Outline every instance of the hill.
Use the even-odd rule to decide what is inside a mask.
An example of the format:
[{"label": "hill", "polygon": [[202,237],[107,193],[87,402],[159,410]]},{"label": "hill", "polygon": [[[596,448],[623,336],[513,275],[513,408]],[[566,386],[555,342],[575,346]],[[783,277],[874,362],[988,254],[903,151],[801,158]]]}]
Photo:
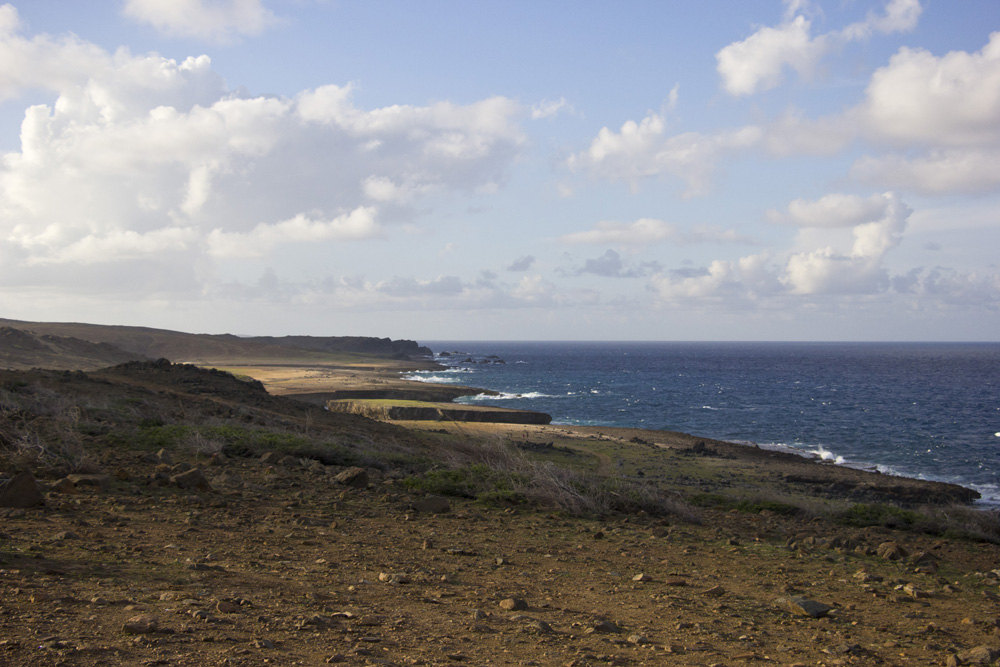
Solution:
[{"label": "hill", "polygon": [[[196,334],[143,327],[98,325],[81,323],[48,323],[0,319],[0,327],[34,334],[78,341],[66,343],[67,354],[64,361],[60,362],[57,350],[48,345],[38,349],[37,361],[32,360],[31,350],[26,347],[15,355],[14,347],[0,346],[0,367],[15,368],[45,367],[52,368],[85,369],[109,365],[130,359],[151,359],[162,358],[206,365],[218,365],[234,361],[268,363],[289,361],[321,363],[335,361],[345,362],[364,357],[407,359],[431,354],[429,350],[412,341],[393,341],[387,338],[298,336],[245,338],[229,334]],[[107,363],[85,363],[84,347],[81,342],[107,346],[103,357],[98,349],[91,352],[95,360],[109,356]],[[125,352],[117,358],[110,358],[112,348]]]},{"label": "hill", "polygon": [[6,326],[0,326],[0,367],[11,369],[52,368],[75,370],[85,370],[101,368],[122,363],[127,361],[144,359],[143,355],[123,350],[109,343],[95,343],[72,337],[48,334],[41,334]]}]

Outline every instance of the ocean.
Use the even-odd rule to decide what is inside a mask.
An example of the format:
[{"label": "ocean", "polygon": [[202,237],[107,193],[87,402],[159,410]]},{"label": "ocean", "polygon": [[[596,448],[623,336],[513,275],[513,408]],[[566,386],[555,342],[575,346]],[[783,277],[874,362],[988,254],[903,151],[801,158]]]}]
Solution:
[{"label": "ocean", "polygon": [[460,384],[502,392],[500,396],[468,396],[457,400],[544,412],[552,415],[553,423],[672,430],[710,438],[792,450],[845,465],[879,470],[884,473],[956,483],[979,490],[985,503],[1000,504],[1000,343],[802,343],[482,342],[426,341],[446,370],[410,374],[415,380]]}]

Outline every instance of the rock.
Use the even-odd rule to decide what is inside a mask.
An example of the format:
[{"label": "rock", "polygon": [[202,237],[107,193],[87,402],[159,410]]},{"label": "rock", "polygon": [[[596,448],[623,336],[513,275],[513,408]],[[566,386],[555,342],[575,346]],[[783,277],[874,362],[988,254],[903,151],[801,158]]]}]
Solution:
[{"label": "rock", "polygon": [[218,612],[228,614],[234,613],[238,611],[238,605],[231,602],[225,601],[219,601],[216,607]]},{"label": "rock", "polygon": [[211,484],[215,486],[224,487],[234,489],[238,489],[244,487],[244,482],[241,476],[231,471],[224,471],[213,479]]},{"label": "rock", "polygon": [[926,598],[931,597],[931,593],[921,590],[911,583],[907,583],[902,588],[903,592],[912,598],[917,599]]},{"label": "rock", "polygon": [[267,639],[256,639],[251,645],[256,648],[267,649],[274,649],[275,647],[274,643]]},{"label": "rock", "polygon": [[551,634],[555,633],[555,631],[550,624],[543,620],[533,620],[529,627],[539,634]]},{"label": "rock", "polygon": [[964,651],[960,652],[955,655],[958,665],[989,665],[1000,657],[1000,649],[983,645]]},{"label": "rock", "polygon": [[392,584],[408,584],[411,580],[407,575],[399,573],[389,573],[383,572],[379,574],[379,581]]},{"label": "rock", "polygon": [[350,467],[335,475],[334,482],[355,488],[364,489],[369,485],[369,475],[363,468],[357,467]]},{"label": "rock", "polygon": [[529,608],[527,603],[524,599],[511,598],[500,601],[499,606],[503,609],[508,611],[525,610]]},{"label": "rock", "polygon": [[594,623],[594,625],[586,629],[584,633],[589,634],[595,633],[608,634],[618,633],[622,630],[614,623],[606,620],[601,620]]},{"label": "rock", "polygon": [[897,543],[893,541],[880,543],[876,550],[876,555],[881,558],[894,561],[905,559],[908,555],[907,551]]},{"label": "rock", "polygon": [[439,496],[430,496],[418,500],[412,503],[411,507],[416,511],[423,513],[437,514],[450,512],[450,503],[446,498]]},{"label": "rock", "polygon": [[277,464],[286,467],[292,468],[301,466],[301,462],[297,457],[290,455],[285,455],[278,458]]},{"label": "rock", "polygon": [[652,581],[652,577],[648,575],[643,573],[639,573],[632,577],[632,580],[636,582],[648,582]]},{"label": "rock", "polygon": [[158,618],[147,615],[138,615],[130,618],[123,626],[123,631],[129,634],[137,634],[141,635],[156,632],[158,628]]},{"label": "rock", "polygon": [[109,475],[97,474],[71,474],[65,478],[73,483],[76,488],[86,487],[97,488],[103,490],[108,488],[111,482],[111,478]]},{"label": "rock", "polygon": [[157,462],[162,463],[168,465],[173,465],[174,462],[171,453],[165,449],[160,449],[155,456]]},{"label": "rock", "polygon": [[649,642],[648,638],[644,635],[638,634],[633,634],[628,637],[627,641],[630,643],[640,645],[648,644]]},{"label": "rock", "polygon": [[272,451],[264,454],[259,459],[260,463],[267,465],[272,465],[277,464],[283,455]]},{"label": "rock", "polygon": [[174,475],[170,477],[170,482],[180,488],[185,489],[196,489],[200,491],[208,492],[212,491],[212,487],[202,471],[196,467],[191,469]]},{"label": "rock", "polygon": [[790,596],[786,598],[777,598],[774,602],[779,606],[795,614],[819,618],[828,614],[832,607],[801,596]]},{"label": "rock", "polygon": [[702,591],[701,590],[700,594],[707,597],[720,597],[726,593],[726,589],[719,585],[718,585]]},{"label": "rock", "polygon": [[49,487],[51,491],[61,494],[69,494],[76,493],[77,491],[76,485],[71,482],[68,478],[63,478],[53,483]]},{"label": "rock", "polygon": [[32,474],[27,471],[22,471],[12,478],[0,482],[0,507],[21,508],[32,507],[44,503],[44,499]]}]

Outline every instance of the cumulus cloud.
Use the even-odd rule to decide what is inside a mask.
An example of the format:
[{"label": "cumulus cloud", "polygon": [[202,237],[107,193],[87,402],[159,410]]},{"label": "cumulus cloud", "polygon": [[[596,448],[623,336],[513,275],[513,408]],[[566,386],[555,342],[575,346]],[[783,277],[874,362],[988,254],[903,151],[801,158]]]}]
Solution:
[{"label": "cumulus cloud", "polygon": [[278,22],[277,17],[263,5],[262,0],[126,0],[122,11],[126,16],[141,23],[145,23],[170,36],[187,37],[213,42],[228,42],[239,36],[254,36]]},{"label": "cumulus cloud", "polygon": [[713,260],[706,269],[660,272],[651,277],[649,286],[661,300],[671,302],[687,300],[728,299],[743,301],[773,294],[782,290],[777,271],[767,254],[744,256],[735,261],[725,260]]},{"label": "cumulus cloud", "polygon": [[906,147],[906,153],[862,156],[852,166],[851,175],[855,180],[932,195],[995,191],[1000,184],[1000,95],[1000,32],[995,32],[979,52],[954,51],[938,57],[924,50],[903,48],[892,57],[887,65],[874,73],[867,88],[865,101],[851,113],[863,124],[865,134],[873,141],[892,147]]},{"label": "cumulus cloud", "polygon": [[867,88],[864,109],[869,132],[878,140],[905,146],[914,144],[937,147],[975,147],[985,143],[996,145],[1000,138],[1000,32],[993,32],[985,46],[977,52],[954,51],[938,57],[923,49],[902,48],[890,60],[888,64],[874,73]]},{"label": "cumulus cloud", "polygon": [[376,220],[376,209],[369,207],[361,207],[330,220],[315,220],[301,213],[290,219],[272,224],[261,223],[248,232],[227,232],[218,228],[211,231],[206,240],[210,254],[221,257],[258,257],[264,255],[275,246],[283,243],[320,242],[332,240],[355,240],[371,238],[380,234],[380,228]]},{"label": "cumulus cloud", "polygon": [[776,87],[780,84],[786,67],[794,68],[801,76],[810,74],[817,62],[828,49],[828,40],[823,37],[811,38],[810,33],[810,22],[804,16],[797,16],[777,27],[763,27],[746,39],[726,46],[716,54],[717,69],[722,78],[723,88],[733,96],[746,95]]},{"label": "cumulus cloud", "polygon": [[8,276],[20,267],[80,263],[93,265],[153,256],[164,250],[184,254],[170,264],[179,275],[213,258],[266,256],[282,243],[347,243],[387,233],[378,208],[396,205],[394,223],[409,214],[397,208],[435,193],[478,192],[498,187],[525,142],[519,123],[524,111],[513,101],[496,97],[464,105],[449,103],[364,109],[353,103],[350,85],[317,87],[287,99],[230,92],[205,55],[177,61],[154,54],[135,55],[123,49],[112,55],[76,39],[24,38],[12,7],[0,9],[0,53],[19,66],[0,72],[0,95],[18,95],[30,82],[58,93],[53,103],[28,107],[21,126],[20,149],[0,155],[0,249]]},{"label": "cumulus cloud", "polygon": [[890,204],[890,195],[874,195],[866,198],[855,195],[848,195],[835,193],[826,195],[817,200],[796,199],[789,204],[785,214],[774,211],[768,211],[768,218],[778,222],[785,222],[804,227],[850,227],[882,218]]},{"label": "cumulus cloud", "polygon": [[831,50],[845,43],[865,39],[874,33],[891,33],[911,30],[915,27],[922,10],[918,0],[889,0],[882,14],[869,13],[864,21],[851,24],[842,30],[815,36],[811,35],[811,21],[801,13],[806,7],[802,2],[790,2],[786,9],[786,18],[779,26],[763,26],[744,40],[727,45],[716,54],[717,70],[721,77],[723,87],[730,95],[741,96],[772,89],[782,83],[786,69],[792,69],[805,78],[811,76],[820,60]]},{"label": "cumulus cloud", "polygon": [[636,191],[643,180],[666,174],[682,180],[687,184],[686,196],[704,195],[708,192],[716,161],[724,154],[750,148],[760,141],[762,133],[758,127],[751,126],[709,134],[691,132],[668,136],[665,118],[660,114],[651,111],[642,121],[626,121],[617,132],[605,127],[600,130],[588,149],[569,158],[566,165],[572,170],[589,173],[593,177],[626,182]]},{"label": "cumulus cloud", "polygon": [[895,196],[887,193],[884,213],[880,219],[855,225],[852,230],[853,243],[849,253],[842,253],[831,247],[793,254],[788,260],[783,280],[793,294],[842,293],[870,293],[880,291],[888,285],[888,275],[881,264],[883,256],[899,244],[912,210]]},{"label": "cumulus cloud", "polygon": [[18,96],[26,90],[36,89],[54,91],[86,82],[92,72],[104,70],[111,65],[112,56],[99,47],[83,41],[72,35],[57,37],[42,35],[29,38],[22,35],[23,26],[16,8],[9,4],[0,5],[0,62],[5,63],[0,69],[0,101]]},{"label": "cumulus cloud", "polygon": [[875,197],[865,198],[831,194],[816,201],[797,200],[789,206],[788,221],[802,226],[851,230],[847,247],[828,246],[794,251],[782,256],[767,253],[745,256],[735,260],[714,260],[704,268],[659,272],[650,278],[650,287],[664,302],[690,299],[712,299],[735,303],[778,297],[873,294],[888,291],[893,281],[884,266],[884,256],[900,244],[912,210],[893,193]]}]

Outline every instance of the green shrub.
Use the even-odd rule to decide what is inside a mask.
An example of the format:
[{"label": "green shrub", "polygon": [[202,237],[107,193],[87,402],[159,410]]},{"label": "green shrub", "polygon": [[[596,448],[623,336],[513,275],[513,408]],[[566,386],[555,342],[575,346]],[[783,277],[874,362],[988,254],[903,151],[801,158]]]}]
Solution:
[{"label": "green shrub", "polygon": [[879,503],[868,504],[861,503],[850,506],[835,518],[842,524],[858,527],[879,526],[900,529],[910,529],[923,522],[923,516],[918,512],[904,509],[891,505]]}]

